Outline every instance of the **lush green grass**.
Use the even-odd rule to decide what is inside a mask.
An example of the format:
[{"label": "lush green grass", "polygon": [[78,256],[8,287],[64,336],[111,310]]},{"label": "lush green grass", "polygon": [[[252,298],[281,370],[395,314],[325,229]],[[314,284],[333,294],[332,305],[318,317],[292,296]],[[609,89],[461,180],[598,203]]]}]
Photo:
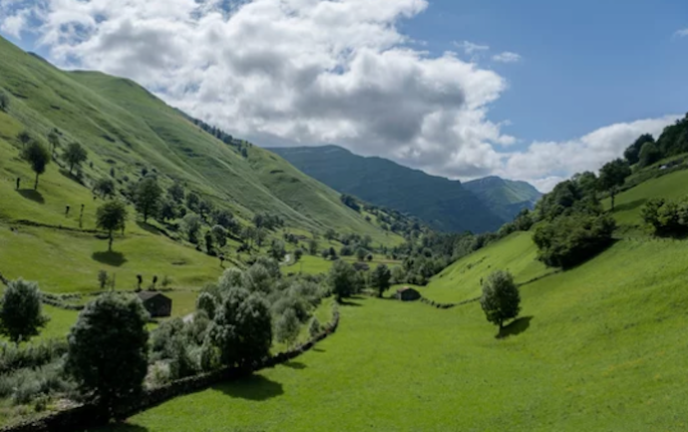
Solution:
[{"label": "lush green grass", "polygon": [[686,243],[675,241],[621,241],[594,260],[569,272],[556,274],[522,287],[523,308],[520,320],[507,327],[505,339],[495,339],[496,328],[487,323],[478,303],[443,311],[418,303],[408,304],[387,300],[355,299],[355,306],[342,307],[342,324],[335,335],[290,364],[261,372],[254,378],[237,383],[229,383],[171,401],[129,419],[130,426],[114,430],[182,431],[189,430],[290,430],[473,430],[564,431],[597,430],[641,431],[648,430],[679,431],[688,427],[684,413],[688,397],[684,367],[688,349],[684,339],[688,306],[688,265],[683,258]]},{"label": "lush green grass", "polygon": [[481,280],[495,270],[509,270],[514,276],[516,283],[524,283],[554,271],[536,260],[537,250],[531,238],[531,233],[523,232],[517,232],[458,261],[433,278],[427,287],[419,288],[423,296],[436,301],[446,303],[460,302],[480,296],[481,290]]}]

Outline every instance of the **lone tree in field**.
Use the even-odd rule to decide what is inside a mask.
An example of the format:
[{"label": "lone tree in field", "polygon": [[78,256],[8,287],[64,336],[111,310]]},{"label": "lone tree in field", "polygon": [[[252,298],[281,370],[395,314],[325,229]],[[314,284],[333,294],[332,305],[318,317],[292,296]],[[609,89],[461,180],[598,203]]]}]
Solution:
[{"label": "lone tree in field", "polygon": [[109,197],[114,197],[116,189],[113,180],[106,178],[102,178],[97,180],[93,188],[93,191],[102,198]]},{"label": "lone tree in field", "polygon": [[41,295],[36,282],[25,281],[21,278],[9,283],[3,295],[0,307],[0,333],[8,337],[13,342],[18,345],[21,341],[28,341],[30,338],[39,334],[39,329],[48,322],[48,318],[42,314],[41,299]]},{"label": "lone tree in field", "polygon": [[372,284],[378,291],[378,295],[381,299],[384,293],[390,288],[391,272],[385,264],[381,264],[377,266],[372,275]]},{"label": "lone tree in field", "polygon": [[104,204],[97,209],[96,220],[97,228],[107,231],[109,240],[108,251],[112,251],[112,246],[114,238],[114,232],[120,230],[124,230],[127,214],[126,206],[121,201],[113,200]]},{"label": "lone tree in field", "polygon": [[611,199],[611,210],[614,211],[614,204],[615,196],[618,190],[618,188],[624,184],[626,178],[631,175],[631,170],[627,162],[621,159],[616,159],[604,165],[600,171],[599,181],[600,187],[609,192]]},{"label": "lone tree in field", "polygon": [[47,136],[49,143],[51,147],[51,151],[54,155],[56,149],[60,147],[60,139],[56,129],[53,129]]},{"label": "lone tree in field", "polygon": [[330,270],[328,277],[328,281],[331,289],[338,301],[351,296],[355,291],[358,282],[356,272],[352,265],[342,260],[336,260]]},{"label": "lone tree in field", "polygon": [[45,172],[47,164],[50,162],[50,153],[42,145],[35,141],[33,141],[25,148],[22,154],[23,158],[30,164],[32,169],[36,174],[34,188],[36,191],[38,186],[39,176]]},{"label": "lone tree in field", "polygon": [[503,271],[496,271],[489,276],[483,283],[483,291],[480,303],[488,321],[498,325],[501,333],[504,321],[518,317],[520,310],[520,295],[512,276],[509,272]]},{"label": "lone tree in field", "polygon": [[1,91],[0,92],[0,111],[7,112],[8,112],[9,108],[10,102],[9,98],[5,92]]},{"label": "lone tree in field", "polygon": [[91,395],[105,413],[111,417],[117,417],[116,408],[134,399],[141,393],[143,380],[147,372],[148,333],[145,327],[148,320],[148,315],[141,302],[137,297],[111,293],[105,293],[89,303],[79,315],[76,325],[72,328],[68,337],[68,351],[66,369],[76,380],[83,394]]},{"label": "lone tree in field", "polygon": [[136,186],[135,201],[136,210],[143,216],[145,223],[151,215],[157,212],[162,194],[162,190],[158,184],[155,177],[146,177]]},{"label": "lone tree in field", "polygon": [[86,161],[88,157],[87,152],[79,143],[73,142],[68,145],[65,151],[62,155],[62,157],[69,166],[69,173],[72,174],[74,167],[80,167],[81,164]]}]

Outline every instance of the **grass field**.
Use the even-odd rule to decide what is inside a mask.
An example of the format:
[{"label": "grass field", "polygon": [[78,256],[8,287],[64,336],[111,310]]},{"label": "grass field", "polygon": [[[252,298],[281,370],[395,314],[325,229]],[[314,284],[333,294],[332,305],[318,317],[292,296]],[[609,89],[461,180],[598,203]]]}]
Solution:
[{"label": "grass field", "polygon": [[[439,301],[456,302],[479,294],[479,280],[498,268],[508,268],[520,283],[539,278],[521,287],[522,305],[521,317],[507,326],[501,338],[496,338],[497,329],[486,321],[478,302],[442,311],[420,303],[406,304],[394,301],[360,298],[343,308],[339,332],[293,362],[260,373],[245,381],[224,384],[173,400],[128,419],[127,424],[105,429],[112,431],[282,431],[338,430],[431,431],[460,430],[569,431],[592,430],[617,431],[682,431],[687,429],[688,383],[685,372],[688,347],[685,342],[685,330],[688,325],[688,263],[685,259],[688,245],[685,241],[652,238],[635,234],[621,239],[593,260],[566,272],[551,272],[535,260],[535,251],[528,233],[516,233],[454,264],[431,282],[422,294]],[[688,190],[683,173],[676,173],[623,193],[616,201],[623,204],[655,194],[678,197]],[[639,224],[622,206],[616,215],[623,226]]]}]

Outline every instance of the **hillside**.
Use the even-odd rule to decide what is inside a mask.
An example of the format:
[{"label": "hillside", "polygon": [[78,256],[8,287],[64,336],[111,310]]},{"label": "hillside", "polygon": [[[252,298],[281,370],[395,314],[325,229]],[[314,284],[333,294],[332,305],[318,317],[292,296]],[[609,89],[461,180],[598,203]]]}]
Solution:
[{"label": "hillside", "polygon": [[440,177],[431,176],[419,170],[414,170],[379,157],[361,157],[335,145],[321,147],[274,148],[270,150],[283,157],[305,173],[319,180],[340,192],[353,195],[371,203],[404,212],[417,217],[436,230],[457,232],[470,231],[477,233],[497,230],[507,219],[494,213],[459,182]]},{"label": "hillside", "polygon": [[536,202],[543,195],[528,182],[507,180],[493,176],[462,183],[464,187],[476,196],[490,209],[501,218],[506,221],[511,221],[523,208],[533,209]]},{"label": "hillside", "polygon": [[[239,219],[250,220],[255,213],[268,212],[283,217],[289,226],[308,231],[323,231],[330,228],[342,232],[354,232],[371,235],[378,242],[386,242],[391,238],[359,214],[341,204],[338,193],[303,174],[279,157],[263,149],[244,143],[247,153],[245,158],[236,146],[227,145],[197,127],[186,117],[131,81],[92,72],[63,72],[37,57],[23,52],[5,40],[0,40],[0,55],[4,60],[0,65],[0,86],[12,95],[10,114],[36,137],[42,140],[54,127],[61,131],[64,144],[74,141],[81,143],[89,153],[89,165],[83,168],[84,184],[113,172],[122,188],[140,176],[142,169],[153,170],[166,186],[177,180],[218,207],[229,208]],[[0,132],[0,137],[9,142],[16,142],[15,133]]]},{"label": "hillside", "polygon": [[[343,324],[335,336],[292,362],[263,371],[248,380],[218,385],[207,390],[178,398],[130,418],[126,426],[116,426],[105,430],[183,431],[192,428],[216,428],[220,423],[240,429],[273,431],[354,430],[364,425],[372,430],[464,430],[569,431],[592,430],[634,431],[655,430],[678,431],[686,429],[685,406],[688,396],[685,384],[685,330],[688,320],[687,266],[685,259],[686,241],[654,238],[644,235],[620,238],[611,248],[584,264],[565,272],[550,272],[537,261],[529,233],[516,233],[460,260],[432,281],[423,295],[445,302],[473,297],[479,292],[478,281],[496,269],[509,268],[516,276],[522,297],[520,318],[504,328],[503,338],[496,338],[497,328],[487,322],[478,302],[442,311],[424,304],[357,298],[341,308]],[[657,195],[669,197],[688,194],[684,171],[652,180],[619,195],[618,221],[622,226],[638,224],[639,208],[631,209],[635,202]],[[313,401],[318,401],[318,410],[312,409]]]}]

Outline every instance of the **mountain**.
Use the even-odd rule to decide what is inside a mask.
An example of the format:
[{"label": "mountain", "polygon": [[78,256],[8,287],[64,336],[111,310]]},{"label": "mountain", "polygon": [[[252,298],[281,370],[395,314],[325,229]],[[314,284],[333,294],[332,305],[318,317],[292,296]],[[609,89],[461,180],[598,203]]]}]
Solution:
[{"label": "mountain", "polygon": [[542,195],[537,189],[527,182],[507,180],[494,176],[484,178],[462,183],[463,186],[474,194],[489,208],[502,219],[506,221],[511,221],[519,212],[525,208],[532,209]]},{"label": "mountain", "polygon": [[436,230],[459,232],[469,230],[477,233],[496,230],[507,220],[499,216],[459,182],[440,177],[429,175],[421,171],[405,167],[383,158],[375,157],[363,157],[337,146],[330,145],[318,147],[270,148],[302,171],[342,193],[354,195],[370,203],[398,210],[417,217]]},{"label": "mountain", "polygon": [[[58,129],[63,147],[73,142],[81,143],[87,149],[89,161],[80,172],[81,184],[89,188],[98,178],[116,178],[118,191],[125,191],[147,172],[154,172],[165,189],[177,181],[217,207],[229,209],[241,223],[247,224],[257,213],[267,212],[281,216],[289,227],[305,231],[324,232],[330,228],[342,233],[368,234],[379,243],[396,243],[402,240],[398,236],[382,230],[376,222],[342,204],[339,193],[303,173],[274,153],[241,140],[227,144],[202,129],[187,116],[171,107],[131,80],[119,78],[96,72],[62,71],[37,56],[26,53],[0,37],[0,90],[10,97],[10,108],[3,118],[16,126],[4,128],[0,121],[0,139],[19,149],[16,129],[28,131],[38,141],[48,145],[46,137],[51,130]],[[58,158],[48,169],[56,169],[65,164]]]}]

